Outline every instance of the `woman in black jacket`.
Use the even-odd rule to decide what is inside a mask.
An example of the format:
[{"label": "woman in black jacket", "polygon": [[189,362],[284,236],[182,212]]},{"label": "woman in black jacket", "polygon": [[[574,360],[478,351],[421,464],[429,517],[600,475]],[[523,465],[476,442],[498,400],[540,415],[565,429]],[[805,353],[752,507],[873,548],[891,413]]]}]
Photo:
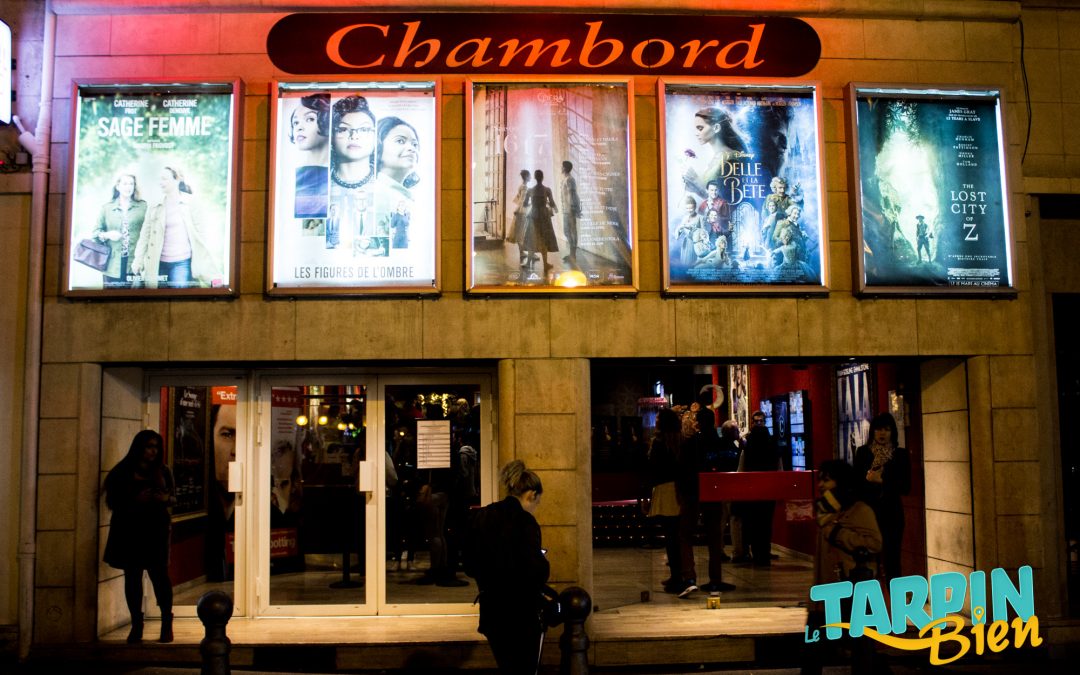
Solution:
[{"label": "woman in black jacket", "polygon": [[891,413],[882,413],[873,418],[870,427],[870,442],[857,449],[853,463],[860,486],[860,497],[874,509],[883,540],[882,556],[885,580],[890,580],[901,575],[901,547],[905,525],[902,497],[911,491],[911,470],[909,453],[906,449],[898,446],[898,429]]},{"label": "woman in black jacket", "polygon": [[533,514],[539,506],[543,489],[540,479],[519,460],[513,460],[500,471],[500,481],[509,496],[490,505],[474,516],[466,571],[478,581],[480,608],[479,631],[486,636],[500,672],[504,675],[533,675],[537,670],[544,631],[540,615],[543,595],[550,570],[541,541],[541,530]]},{"label": "woman in black jacket", "polygon": [[109,532],[104,554],[104,562],[124,572],[125,599],[131,616],[131,629],[127,639],[129,643],[141,642],[143,633],[142,588],[143,571],[148,572],[162,616],[160,642],[172,642],[172,586],[168,573],[171,524],[170,508],[175,502],[175,488],[171,472],[163,462],[164,443],[162,437],[154,430],[143,430],[136,434],[125,457],[109,473],[104,481],[105,500],[112,513]]}]

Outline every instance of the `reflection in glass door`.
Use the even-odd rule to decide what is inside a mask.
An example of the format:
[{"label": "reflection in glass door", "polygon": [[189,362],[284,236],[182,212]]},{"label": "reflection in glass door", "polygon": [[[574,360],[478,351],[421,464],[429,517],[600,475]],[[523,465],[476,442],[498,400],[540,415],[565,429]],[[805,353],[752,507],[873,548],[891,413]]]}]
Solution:
[{"label": "reflection in glass door", "polygon": [[[173,588],[175,613],[180,616],[194,616],[197,600],[209,590],[221,590],[234,597],[238,615],[244,613],[242,574],[244,558],[243,510],[240,480],[229,481],[230,463],[244,460],[242,449],[246,439],[243,422],[246,411],[241,395],[240,377],[214,377],[154,378],[152,382],[148,425],[161,433],[165,442],[164,458],[173,475],[176,502],[173,507],[169,573]],[[159,609],[148,602],[148,615],[156,616]],[[187,383],[176,384],[179,378]]]},{"label": "reflection in glass door", "polygon": [[[426,382],[418,378],[403,384],[387,384],[382,388],[385,453],[384,490],[386,507],[384,520],[385,564],[385,604],[401,606],[398,611],[415,610],[418,604],[469,607],[478,593],[474,582],[461,572],[463,535],[470,510],[482,505],[482,489],[487,477],[482,456],[488,402],[480,382],[464,383],[452,379]],[[430,606],[426,611],[440,611]]]},{"label": "reflection in glass door", "polygon": [[368,408],[367,386],[360,384],[275,384],[266,390],[261,409],[260,478],[268,488],[260,499],[262,560],[260,566],[269,589],[265,596],[270,607],[291,606],[287,613],[295,614],[298,606],[350,606],[349,613],[371,613],[362,608],[370,606],[368,576],[369,545],[367,541],[369,511],[378,506],[370,502],[374,470],[367,462],[368,427],[365,419]]}]

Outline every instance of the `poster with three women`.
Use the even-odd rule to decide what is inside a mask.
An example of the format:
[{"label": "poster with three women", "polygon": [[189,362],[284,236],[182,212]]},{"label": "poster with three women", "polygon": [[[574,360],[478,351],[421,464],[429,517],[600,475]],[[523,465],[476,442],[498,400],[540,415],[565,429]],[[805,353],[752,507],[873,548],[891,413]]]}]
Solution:
[{"label": "poster with three women", "polygon": [[273,119],[271,260],[268,265],[268,293],[282,295],[344,293],[438,293],[437,91],[434,81],[395,81],[363,83],[277,83]]},{"label": "poster with three women", "polygon": [[227,294],[234,292],[234,210],[235,148],[238,84],[159,84],[87,85],[75,86],[65,293],[70,295]]},{"label": "poster with three women", "polygon": [[689,292],[776,291],[823,292],[827,258],[824,225],[821,150],[817,93],[813,87],[764,86],[744,87],[674,83],[661,81],[659,87],[663,103],[661,124],[664,158],[663,236],[666,290]]}]

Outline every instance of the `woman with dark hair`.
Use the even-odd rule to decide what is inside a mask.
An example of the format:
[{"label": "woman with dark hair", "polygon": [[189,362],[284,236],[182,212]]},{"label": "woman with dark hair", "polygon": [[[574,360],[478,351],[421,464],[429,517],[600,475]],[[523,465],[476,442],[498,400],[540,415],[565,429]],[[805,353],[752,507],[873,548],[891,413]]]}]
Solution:
[{"label": "woman with dark hair", "polygon": [[735,128],[730,115],[719,107],[706,107],[695,112],[694,123],[695,135],[699,143],[710,148],[712,154],[703,173],[699,174],[693,167],[687,167],[683,177],[687,191],[702,197],[706,196],[709,182],[722,180],[723,163],[728,156],[735,152],[745,153],[748,147],[741,135]]},{"label": "woman with dark hair", "polygon": [[530,675],[537,671],[544,632],[544,626],[540,616],[542,600],[550,570],[541,541],[541,531],[534,515],[540,503],[543,488],[540,478],[520,460],[515,460],[503,467],[498,477],[508,496],[476,512],[470,530],[470,541],[466,549],[466,572],[478,581],[480,607],[479,632],[486,636],[501,674]]},{"label": "woman with dark hair", "polygon": [[328,188],[329,184],[328,170],[330,95],[325,93],[317,93],[301,97],[290,116],[289,140],[297,149],[299,156],[295,177],[295,193],[294,216],[298,218],[325,218],[327,214]]},{"label": "woman with dark hair", "polygon": [[377,171],[376,216],[378,225],[376,235],[380,240],[380,245],[390,243],[391,233],[393,248],[408,248],[408,227],[413,209],[414,200],[411,189],[421,180],[415,170],[419,161],[419,143],[417,131],[411,124],[398,117],[390,116],[379,120],[377,127],[376,160]]},{"label": "woman with dark hair", "polygon": [[133,273],[141,275],[142,283],[148,288],[157,288],[162,281],[169,287],[182,288],[193,285],[210,286],[212,279],[223,277],[223,268],[218,264],[192,204],[193,190],[179,170],[170,166],[164,166],[158,178],[163,197],[149,211],[136,248],[132,269]]},{"label": "woman with dark hair", "polygon": [[331,182],[331,202],[337,204],[343,237],[354,255],[369,254],[369,248],[382,253],[382,249],[373,246],[376,227],[374,209],[374,181],[376,177],[376,120],[364,97],[353,95],[337,100],[332,107]]},{"label": "woman with dark hair", "polygon": [[[533,187],[529,189],[525,204],[527,215],[527,230],[524,243],[524,247],[527,251],[541,253],[545,277],[553,267],[547,260],[548,253],[559,251],[558,245],[552,222],[553,215],[558,212],[551,190],[543,184],[544,176],[543,171],[538,169],[533,172],[536,183]],[[527,261],[531,268],[532,261]]]},{"label": "woman with dark hair", "polygon": [[168,573],[171,524],[170,507],[176,502],[173,476],[163,462],[164,439],[154,430],[143,430],[136,434],[125,457],[108,474],[104,483],[105,502],[112,514],[103,560],[112,567],[123,570],[125,598],[131,617],[131,629],[127,638],[128,643],[141,642],[143,633],[142,588],[143,571],[148,572],[162,616],[160,642],[172,642],[172,586]]},{"label": "woman with dark hair", "polygon": [[345,189],[356,189],[362,187],[375,178],[376,166],[375,150],[376,146],[376,120],[364,97],[353,95],[342,98],[333,104],[333,140],[331,158],[331,176],[335,185]]},{"label": "woman with dark hair", "polygon": [[874,509],[884,542],[882,555],[885,579],[890,580],[901,575],[901,547],[905,525],[902,497],[910,493],[911,485],[910,455],[906,449],[897,446],[898,434],[896,423],[891,414],[883,413],[873,418],[870,425],[870,442],[857,449],[853,463],[862,498]]},{"label": "woman with dark hair", "polygon": [[93,235],[99,241],[107,243],[111,251],[106,268],[103,272],[103,288],[130,287],[129,270],[147,211],[147,203],[140,198],[136,177],[132,174],[125,173],[118,176],[113,186],[111,200],[103,205]]},{"label": "woman with dark hair", "polygon": [[679,527],[680,506],[678,501],[675,482],[678,476],[678,455],[683,439],[681,433],[681,421],[678,414],[670,408],[662,408],[657,415],[655,435],[648,451],[648,463],[650,478],[653,485],[648,516],[658,521],[664,536],[667,558],[670,575],[662,583],[665,591],[676,593],[684,589],[680,584],[682,578]]}]

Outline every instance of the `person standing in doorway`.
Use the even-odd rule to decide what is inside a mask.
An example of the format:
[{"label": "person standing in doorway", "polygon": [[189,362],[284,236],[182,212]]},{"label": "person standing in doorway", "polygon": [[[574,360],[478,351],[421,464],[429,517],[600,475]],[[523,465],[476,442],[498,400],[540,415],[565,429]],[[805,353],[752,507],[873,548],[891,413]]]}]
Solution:
[{"label": "person standing in doorway", "polygon": [[[771,544],[772,524],[776,501],[754,501],[742,503],[741,513],[743,524],[743,537],[754,566],[771,566]],[[751,429],[747,437],[746,446],[740,458],[738,471],[774,471],[783,470],[782,462],[774,439],[764,424],[764,416],[760,411],[754,413]]]},{"label": "person standing in doorway", "polygon": [[148,572],[162,616],[159,643],[172,642],[172,586],[168,572],[171,525],[170,509],[175,503],[175,485],[170,471],[163,461],[164,444],[161,436],[153,430],[143,430],[136,434],[125,457],[108,474],[104,483],[105,502],[112,514],[103,560],[111,566],[124,571],[125,598],[131,617],[131,628],[127,639],[129,643],[141,643],[144,625],[142,607],[142,580],[144,571]]},{"label": "person standing in doorway", "polygon": [[872,419],[870,427],[870,443],[856,449],[853,465],[860,483],[860,495],[874,510],[883,540],[882,556],[885,580],[890,580],[901,575],[901,547],[905,525],[902,497],[910,492],[911,486],[910,456],[906,449],[897,446],[898,433],[897,424],[890,413],[882,413]]}]

